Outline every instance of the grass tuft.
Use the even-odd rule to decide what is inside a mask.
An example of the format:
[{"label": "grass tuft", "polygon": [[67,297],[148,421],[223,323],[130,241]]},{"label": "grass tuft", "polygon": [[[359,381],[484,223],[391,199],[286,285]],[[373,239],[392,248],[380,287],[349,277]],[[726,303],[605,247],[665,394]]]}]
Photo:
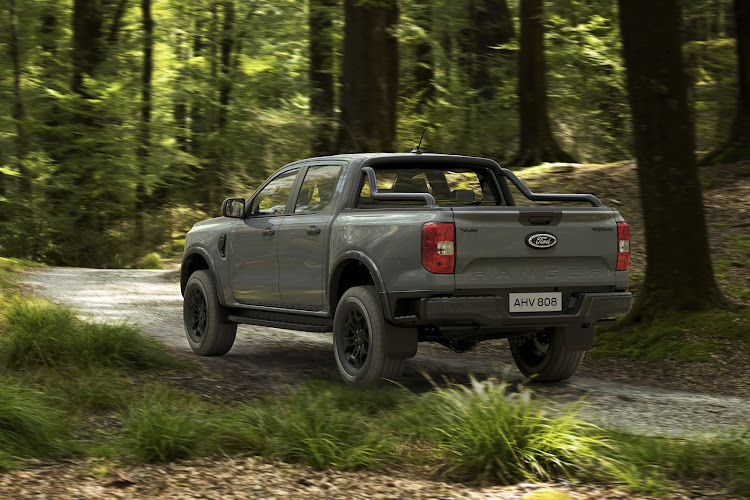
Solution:
[{"label": "grass tuft", "polygon": [[604,452],[612,455],[621,466],[618,471],[619,479],[624,482],[631,492],[646,494],[662,494],[670,491],[670,480],[695,480],[708,479],[724,485],[733,493],[742,496],[750,496],[750,429],[739,429],[726,435],[684,439],[676,439],[615,433],[611,434],[609,439],[617,445]]},{"label": "grass tuft", "polygon": [[547,480],[558,475],[585,475],[592,465],[600,464],[600,456],[596,450],[605,445],[597,436],[597,428],[576,418],[579,405],[572,405],[557,413],[551,413],[538,401],[532,398],[531,390],[521,385],[516,393],[511,391],[509,384],[491,380],[480,382],[472,378],[471,385],[441,389],[426,397],[426,404],[432,407],[432,417],[427,420],[427,438],[445,453],[452,474],[462,479],[475,478],[511,484],[519,480]]},{"label": "grass tuft", "polygon": [[138,461],[149,463],[164,463],[196,457],[210,437],[212,417],[200,401],[173,390],[165,388],[159,388],[129,411],[123,419],[124,433],[124,447],[127,453]]},{"label": "grass tuft", "polygon": [[143,370],[170,367],[175,367],[176,363],[155,340],[140,334],[136,327],[128,324],[108,324],[88,322],[78,318],[73,310],[38,300],[13,299],[3,311],[3,334],[0,338],[0,358],[9,370],[31,370],[39,368],[53,368],[72,367],[84,369],[92,367],[110,367]]},{"label": "grass tuft", "polygon": [[64,413],[52,407],[45,402],[40,393],[11,383],[6,379],[0,389],[0,468],[6,469],[13,466],[16,458],[57,455],[63,451],[62,443],[69,435],[69,422]]},{"label": "grass tuft", "polygon": [[144,269],[163,269],[163,263],[161,258],[158,253],[152,252],[143,257],[139,262],[139,268]]},{"label": "grass tuft", "polygon": [[249,451],[276,459],[307,464],[321,469],[332,466],[342,470],[363,469],[376,469],[397,460],[397,453],[391,437],[384,434],[382,426],[378,424],[379,420],[401,403],[406,396],[405,392],[397,389],[376,391],[353,391],[345,386],[322,383],[311,383],[290,389],[288,394],[281,400],[269,399],[255,405],[241,407],[216,423],[216,430],[223,447],[239,451]]}]

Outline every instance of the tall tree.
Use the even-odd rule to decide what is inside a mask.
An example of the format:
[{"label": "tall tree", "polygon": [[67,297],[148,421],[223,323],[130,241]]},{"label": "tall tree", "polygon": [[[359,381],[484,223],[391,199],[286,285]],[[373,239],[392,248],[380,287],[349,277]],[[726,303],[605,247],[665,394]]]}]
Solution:
[{"label": "tall tree", "polygon": [[30,195],[32,191],[32,182],[27,167],[26,169],[25,160],[27,153],[27,135],[24,127],[25,111],[23,97],[21,91],[21,68],[19,51],[18,21],[15,0],[9,0],[10,34],[9,50],[13,69],[13,106],[12,117],[15,123],[16,133],[16,155],[18,170],[20,175],[19,186],[20,193],[24,196]]},{"label": "tall tree", "polygon": [[393,152],[396,145],[396,108],[398,80],[398,33],[399,5],[398,0],[345,0],[345,23],[341,109],[337,144],[339,152],[368,151]]},{"label": "tall tree", "polygon": [[101,40],[102,20],[97,0],[74,0],[73,9],[73,41],[72,54],[73,72],[71,90],[85,98],[89,96],[85,88],[84,82],[86,77],[93,77],[96,69],[102,59],[102,45]]},{"label": "tall tree", "polygon": [[310,88],[310,110],[313,126],[311,150],[314,155],[324,155],[333,153],[335,108],[334,97],[334,48],[332,32],[333,21],[332,16],[333,9],[336,5],[336,0],[310,0],[310,10],[308,19],[310,64],[309,70]]},{"label": "tall tree", "polygon": [[701,160],[703,164],[719,164],[742,160],[750,160],[750,0],[734,0],[734,11],[736,27],[737,79],[738,91],[736,113],[727,142]]},{"label": "tall tree", "polygon": [[223,20],[221,42],[221,77],[219,83],[219,96],[218,127],[221,132],[226,128],[232,89],[232,69],[233,71],[232,56],[236,41],[235,38],[235,5],[233,0],[225,0],[223,3]]},{"label": "tall tree", "polygon": [[495,48],[500,45],[506,44],[515,38],[515,30],[509,7],[506,0],[469,0],[469,27],[465,30],[461,42],[464,55],[461,59],[468,74],[471,88],[477,91],[480,97],[486,100],[494,97],[497,84],[492,78],[491,69],[498,64],[497,54],[508,54]]},{"label": "tall tree", "polygon": [[143,34],[142,68],[141,75],[141,109],[138,152],[139,164],[139,173],[136,188],[135,213],[135,236],[137,246],[143,246],[145,239],[145,231],[143,221],[147,195],[146,188],[146,183],[151,145],[152,88],[154,31],[154,23],[151,10],[151,0],[141,0],[141,10]]},{"label": "tall tree", "polygon": [[435,60],[432,48],[432,3],[428,0],[414,0],[415,14],[415,23],[420,31],[419,38],[415,45],[415,65],[413,73],[415,85],[415,92],[417,99],[417,112],[421,112],[432,103],[435,93],[434,81],[435,77]]},{"label": "tall tree", "polygon": [[547,161],[573,161],[571,155],[562,150],[551,132],[547,104],[546,67],[544,48],[544,0],[521,0],[520,5],[521,30],[518,91],[520,119],[520,150],[513,163],[520,166],[531,166]]},{"label": "tall tree", "polygon": [[665,310],[695,310],[722,305],[724,301],[713,276],[695,154],[694,126],[690,118],[687,96],[687,79],[682,62],[680,38],[680,9],[677,0],[619,0],[620,20],[627,73],[627,84],[634,125],[635,148],[645,226],[647,254],[647,265],[644,286],[633,313],[635,318],[647,318]]}]

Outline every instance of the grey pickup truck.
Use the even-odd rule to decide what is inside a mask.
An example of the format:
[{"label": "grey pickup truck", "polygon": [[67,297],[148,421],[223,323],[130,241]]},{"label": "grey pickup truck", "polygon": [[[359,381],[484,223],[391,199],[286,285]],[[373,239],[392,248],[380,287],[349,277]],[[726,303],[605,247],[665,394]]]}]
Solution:
[{"label": "grey pickup truck", "polygon": [[[516,364],[524,375],[540,381],[559,381],[571,377],[594,342],[594,326],[630,311],[632,296],[628,291],[629,229],[620,214],[589,194],[534,194],[513,173],[487,158],[412,153],[342,155],[301,160],[283,167],[261,185],[249,199],[231,198],[224,201],[221,217],[197,223],[187,234],[181,276],[186,336],[193,351],[202,356],[223,355],[232,348],[238,323],[315,332],[333,332],[334,355],[341,376],[348,384],[362,386],[398,377],[420,342],[432,340],[461,353],[485,339],[507,338]],[[516,206],[513,192],[530,200],[539,206]]]}]

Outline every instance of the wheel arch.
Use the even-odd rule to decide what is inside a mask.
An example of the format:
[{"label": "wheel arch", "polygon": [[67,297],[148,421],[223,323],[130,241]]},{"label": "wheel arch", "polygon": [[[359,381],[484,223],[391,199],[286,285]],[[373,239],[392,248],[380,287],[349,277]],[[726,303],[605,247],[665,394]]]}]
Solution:
[{"label": "wheel arch", "polygon": [[360,251],[350,251],[339,256],[331,267],[332,271],[330,274],[327,297],[329,314],[334,317],[336,308],[345,291],[351,287],[363,285],[375,285],[385,317],[388,321],[392,321],[392,316],[386,296],[386,289],[382,276],[374,262],[367,255]]},{"label": "wheel arch", "polygon": [[216,274],[215,268],[213,264],[213,260],[206,250],[199,248],[194,248],[188,255],[183,258],[180,274],[180,287],[182,295],[184,296],[185,288],[190,277],[195,271],[202,270],[208,270],[213,280],[217,292],[218,298],[222,297],[221,283]]}]

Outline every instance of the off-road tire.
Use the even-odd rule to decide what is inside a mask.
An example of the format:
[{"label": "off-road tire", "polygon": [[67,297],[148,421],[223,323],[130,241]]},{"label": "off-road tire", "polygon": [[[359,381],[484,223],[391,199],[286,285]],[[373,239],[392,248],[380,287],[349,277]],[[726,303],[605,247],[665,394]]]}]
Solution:
[{"label": "off-road tire", "polygon": [[566,380],[574,374],[584,358],[585,351],[577,351],[566,349],[565,342],[566,329],[560,327],[548,328],[531,336],[508,338],[512,355],[516,365],[523,374],[535,381],[546,382],[556,382]]},{"label": "off-road tire", "polygon": [[[375,286],[357,286],[347,290],[339,302],[335,312],[333,325],[334,355],[339,372],[346,383],[352,386],[362,387],[371,386],[386,380],[393,380],[399,377],[404,369],[405,359],[388,355],[386,343],[386,332],[389,327],[384,318],[377,292]],[[366,343],[366,354],[363,358],[361,354]],[[360,345],[360,351],[356,351],[356,345]]]},{"label": "off-road tire", "polygon": [[186,334],[189,345],[196,354],[203,356],[216,356],[226,354],[231,348],[235,340],[237,324],[227,321],[227,311],[219,302],[213,279],[207,270],[198,270],[191,275],[186,285],[183,306],[183,317]]}]

